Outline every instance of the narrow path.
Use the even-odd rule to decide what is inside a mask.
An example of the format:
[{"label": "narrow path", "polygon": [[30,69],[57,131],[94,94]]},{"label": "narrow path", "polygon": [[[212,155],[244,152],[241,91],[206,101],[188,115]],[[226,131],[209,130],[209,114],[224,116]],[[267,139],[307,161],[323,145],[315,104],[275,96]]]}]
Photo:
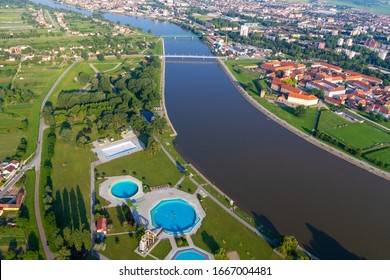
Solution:
[{"label": "narrow path", "polygon": [[24,61],[21,60],[18,66],[17,71],[14,76],[11,84],[11,89],[14,89],[14,84],[15,80],[19,73],[21,69],[22,65],[22,62]]},{"label": "narrow path", "polygon": [[98,74],[99,72],[95,67],[93,64],[89,64],[90,67],[94,70],[95,74]]},{"label": "narrow path", "polygon": [[102,72],[104,73],[115,70],[116,69],[121,65],[124,63],[118,63],[116,66],[111,69],[109,69]]},{"label": "narrow path", "polygon": [[257,109],[269,118],[298,136],[316,146],[354,165],[383,178],[390,181],[390,173],[377,168],[364,161],[355,158],[337,149],[330,146],[311,136],[304,133],[269,111],[258,102],[243,89],[240,84],[221,59],[218,59],[222,68],[231,80],[237,89],[245,99]]},{"label": "narrow path", "polygon": [[39,191],[41,159],[42,151],[43,134],[45,129],[49,127],[44,124],[44,120],[42,116],[42,111],[46,103],[50,96],[63,78],[69,71],[78,61],[75,61],[63,72],[53,85],[46,95],[41,105],[38,139],[36,155],[31,163],[31,164],[36,166],[36,177],[34,195],[34,206],[36,217],[37,224],[39,233],[46,259],[50,260],[54,260],[54,254],[50,250],[48,246],[47,241],[43,227],[40,210],[39,203],[39,197],[40,199]]}]

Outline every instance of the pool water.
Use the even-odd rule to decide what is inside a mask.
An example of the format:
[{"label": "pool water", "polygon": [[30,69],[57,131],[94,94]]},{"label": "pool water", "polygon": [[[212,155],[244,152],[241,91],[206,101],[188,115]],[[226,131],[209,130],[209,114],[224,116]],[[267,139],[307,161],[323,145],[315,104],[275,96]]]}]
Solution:
[{"label": "pool water", "polygon": [[181,233],[189,231],[196,223],[197,216],[195,211],[193,207],[187,202],[181,199],[174,199],[162,201],[154,207],[151,211],[152,224],[156,227],[161,227],[169,233]]},{"label": "pool water", "polygon": [[191,249],[185,249],[176,251],[174,255],[173,255],[171,259],[174,260],[209,260],[209,256],[206,254],[194,248],[189,248]]},{"label": "pool water", "polygon": [[111,186],[111,194],[118,198],[124,199],[129,198],[133,196],[137,193],[139,189],[138,185],[134,182],[130,181],[120,181]]}]

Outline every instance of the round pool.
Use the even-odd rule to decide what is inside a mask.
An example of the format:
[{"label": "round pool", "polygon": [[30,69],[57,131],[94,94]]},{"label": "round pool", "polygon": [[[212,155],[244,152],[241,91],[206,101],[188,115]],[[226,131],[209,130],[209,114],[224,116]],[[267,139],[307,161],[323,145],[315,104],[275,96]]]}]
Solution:
[{"label": "round pool", "polygon": [[112,195],[116,197],[121,199],[125,199],[129,198],[133,196],[137,193],[139,189],[138,185],[134,182],[130,181],[120,181],[111,186],[111,191]]},{"label": "round pool", "polygon": [[209,260],[209,256],[206,254],[194,248],[190,248],[186,249],[177,250],[171,258],[171,260]]},{"label": "round pool", "polygon": [[183,233],[189,231],[196,223],[196,213],[193,207],[187,202],[181,199],[174,199],[170,200],[164,200],[157,204],[151,211],[152,224],[156,227],[162,227],[166,231],[170,233]]}]

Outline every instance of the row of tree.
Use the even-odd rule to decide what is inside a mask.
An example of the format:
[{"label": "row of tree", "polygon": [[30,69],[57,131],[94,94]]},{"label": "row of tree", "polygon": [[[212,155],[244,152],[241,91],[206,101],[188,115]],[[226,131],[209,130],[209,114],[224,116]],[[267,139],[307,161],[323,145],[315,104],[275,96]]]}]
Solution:
[{"label": "row of tree", "polygon": [[0,106],[7,105],[13,103],[27,103],[33,101],[31,100],[35,100],[36,96],[32,91],[28,89],[12,88],[12,84],[9,84],[5,86],[0,86]]}]

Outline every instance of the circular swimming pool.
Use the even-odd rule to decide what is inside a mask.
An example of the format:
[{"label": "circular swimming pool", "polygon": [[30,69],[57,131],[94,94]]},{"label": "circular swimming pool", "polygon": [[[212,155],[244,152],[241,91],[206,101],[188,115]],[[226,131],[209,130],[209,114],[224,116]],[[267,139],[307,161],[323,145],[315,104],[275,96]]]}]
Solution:
[{"label": "circular swimming pool", "polygon": [[116,197],[121,199],[125,199],[129,198],[133,196],[137,193],[139,189],[138,185],[134,182],[130,181],[120,181],[111,186],[111,191],[112,195]]},{"label": "circular swimming pool", "polygon": [[197,216],[195,211],[193,207],[187,202],[181,199],[174,199],[170,200],[164,200],[157,204],[151,211],[152,224],[156,227],[161,227],[169,233],[180,233],[189,232],[196,223]]},{"label": "circular swimming pool", "polygon": [[171,258],[171,260],[208,260],[210,259],[208,255],[194,248],[190,248],[186,249],[177,250]]}]

